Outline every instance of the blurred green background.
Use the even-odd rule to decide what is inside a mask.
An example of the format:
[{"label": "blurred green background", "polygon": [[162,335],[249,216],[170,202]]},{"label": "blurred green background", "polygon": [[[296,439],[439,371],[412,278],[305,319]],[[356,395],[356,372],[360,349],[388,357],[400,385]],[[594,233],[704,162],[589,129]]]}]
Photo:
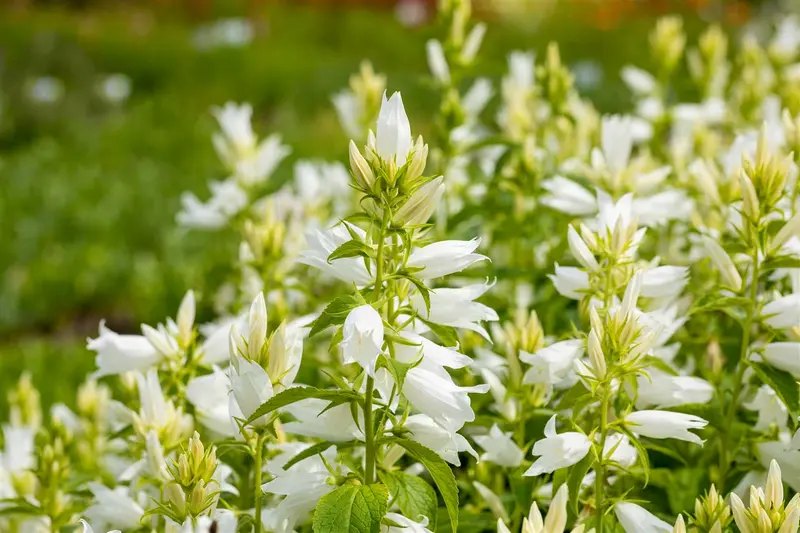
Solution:
[{"label": "blurred green background", "polygon": [[[18,2],[0,8],[0,273],[0,382],[4,391],[25,368],[32,372],[46,402],[71,399],[75,385],[94,366],[91,354],[84,349],[86,336],[94,334],[101,317],[122,331],[136,331],[140,322],[155,323],[174,313],[182,294],[190,287],[210,296],[238,243],[229,234],[185,233],[174,224],[181,191],[192,190],[205,199],[207,180],[223,177],[209,138],[216,127],[208,109],[229,100],[251,102],[255,109],[256,130],[262,135],[278,131],[293,149],[292,157],[279,168],[278,179],[287,179],[297,157],[344,158],[347,145],[330,103],[330,95],[344,87],[365,56],[388,77],[390,90],[402,90],[413,123],[422,130],[436,103],[427,84],[424,42],[438,30],[432,21],[412,28],[402,25],[390,2],[342,6],[332,2],[309,4],[289,0],[275,3],[203,2],[200,10],[187,3],[73,4]],[[629,96],[617,73],[627,63],[648,66],[646,36],[659,14],[682,12],[691,37],[703,26],[702,18],[739,24],[754,7],[740,2],[613,0],[578,0],[570,2],[500,0],[509,17],[488,8],[481,12],[490,24],[478,69],[496,80],[503,74],[508,51],[527,48],[540,53],[551,39],[560,43],[563,59],[584,72],[582,91],[604,111],[623,111]],[[197,48],[197,30],[222,17],[246,16],[255,34],[247,45]]]}]

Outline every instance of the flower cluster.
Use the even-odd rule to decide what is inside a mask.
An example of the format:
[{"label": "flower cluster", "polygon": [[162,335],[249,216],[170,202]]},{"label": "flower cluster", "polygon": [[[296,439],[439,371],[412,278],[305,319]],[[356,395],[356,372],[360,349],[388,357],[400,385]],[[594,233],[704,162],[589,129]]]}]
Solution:
[{"label": "flower cluster", "polygon": [[797,18],[783,17],[768,38],[750,32],[736,42],[714,25],[691,43],[679,18],[662,18],[650,33],[648,68],[625,66],[619,74],[633,98],[627,115],[604,115],[581,95],[554,42],[541,57],[521,50],[508,55],[508,72],[496,83],[474,71],[487,24],[474,22],[469,0],[440,1],[441,38],[429,40],[426,51],[438,109],[424,138],[415,136],[400,93],[386,93],[390,82],[366,61],[332,102],[344,130],[340,162],[301,160],[284,165],[291,152],[275,134],[259,140],[251,106],[229,103],[213,112],[221,130],[212,139],[227,178],[211,183],[207,202],[187,192],[176,222],[186,230],[217,230],[234,244],[224,284],[187,291],[174,317],[127,334],[100,322],[99,335],[86,341],[97,365],[70,405],[57,404],[44,414],[38,391],[26,374],[9,394],[0,465],[0,530],[16,532],[105,531],[186,533],[293,532],[423,533],[433,531],[692,533],[798,533],[800,477],[800,190],[800,43]]}]

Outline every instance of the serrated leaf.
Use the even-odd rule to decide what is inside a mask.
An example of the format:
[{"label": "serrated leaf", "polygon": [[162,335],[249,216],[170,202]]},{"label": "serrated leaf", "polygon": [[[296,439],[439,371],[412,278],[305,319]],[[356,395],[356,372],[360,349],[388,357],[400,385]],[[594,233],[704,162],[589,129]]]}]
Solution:
[{"label": "serrated leaf", "polygon": [[406,517],[416,521],[420,515],[428,517],[429,521],[428,529],[435,532],[438,513],[438,501],[434,489],[422,478],[402,472],[380,472],[379,477],[389,490],[392,504],[396,504],[400,509],[402,514]]},{"label": "serrated leaf", "polygon": [[794,376],[788,372],[776,368],[765,363],[751,363],[751,366],[760,379],[777,393],[786,406],[793,418],[797,418],[800,407],[800,390],[798,387],[798,383]]},{"label": "serrated leaf", "polygon": [[337,248],[328,256],[327,260],[328,264],[335,260],[339,259],[357,257],[372,258],[373,250],[368,245],[356,240],[350,240],[341,245]]},{"label": "serrated leaf", "polygon": [[363,305],[363,299],[359,293],[353,294],[340,295],[328,304],[322,312],[311,324],[311,330],[308,337],[312,337],[332,325],[339,325],[344,323],[348,314],[355,308]]},{"label": "serrated leaf", "polygon": [[247,424],[278,409],[305,399],[313,398],[330,401],[339,401],[342,403],[352,401],[360,401],[362,398],[360,394],[352,390],[320,389],[313,387],[296,387],[282,391],[265,402],[252,414],[246,422]]},{"label": "serrated leaf", "polygon": [[381,484],[364,485],[344,484],[319,500],[314,513],[313,524],[313,533],[380,533],[381,522],[387,511],[389,492],[386,486]]},{"label": "serrated leaf", "polygon": [[422,281],[415,277],[407,274],[403,274],[402,277],[406,279],[412,283],[417,289],[419,293],[423,299],[426,309],[427,314],[430,315],[430,288],[424,285]]},{"label": "serrated leaf", "polygon": [[413,457],[423,465],[430,474],[444,501],[451,527],[453,533],[458,533],[458,519],[459,513],[458,488],[451,468],[436,452],[412,440],[396,437],[388,437],[386,441],[400,445]]}]

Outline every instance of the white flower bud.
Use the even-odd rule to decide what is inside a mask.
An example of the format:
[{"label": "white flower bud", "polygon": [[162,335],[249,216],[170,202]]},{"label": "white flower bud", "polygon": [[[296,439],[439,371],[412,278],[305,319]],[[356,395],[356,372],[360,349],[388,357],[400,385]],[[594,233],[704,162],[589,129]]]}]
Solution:
[{"label": "white flower bud", "polygon": [[266,305],[263,293],[259,293],[252,302],[249,315],[248,358],[253,361],[259,361],[266,342],[267,334],[267,312]]},{"label": "white flower bud", "polygon": [[440,176],[424,185],[417,190],[396,213],[393,220],[395,224],[403,226],[412,226],[425,224],[433,213],[444,191],[443,177]]},{"label": "white flower bud", "polygon": [[184,297],[180,305],[177,315],[178,334],[180,342],[183,347],[187,346],[191,340],[195,317],[195,310],[196,308],[194,292],[189,290]]},{"label": "white flower bud", "polygon": [[605,359],[600,340],[594,329],[590,331],[587,343],[588,343],[588,351],[594,375],[599,379],[604,377],[607,369]]},{"label": "white flower bud", "polygon": [[400,92],[395,92],[388,101],[384,93],[377,124],[377,132],[375,136],[375,149],[378,155],[386,162],[393,162],[399,166],[405,163],[412,144],[410,124],[404,108]]},{"label": "white flower bud", "polygon": [[357,147],[354,141],[351,140],[349,146],[349,152],[350,164],[353,175],[358,185],[368,190],[370,190],[374,184],[375,178],[373,171]]},{"label": "white flower bud", "polygon": [[770,253],[775,253],[792,237],[800,234],[800,213],[797,213],[788,221],[782,227],[771,241],[769,249]]},{"label": "white flower bud", "polygon": [[426,44],[426,49],[428,65],[431,72],[435,79],[441,83],[448,83],[450,80],[450,73],[442,45],[437,39],[429,39]]},{"label": "white flower bud", "polygon": [[599,265],[589,248],[571,224],[568,229],[568,243],[571,253],[580,264],[590,271],[595,271],[599,269]]},{"label": "white flower bud", "polygon": [[702,241],[711,259],[712,263],[716,266],[720,273],[724,282],[736,291],[741,290],[743,281],[735,265],[730,257],[716,240],[708,236],[704,235]]},{"label": "white flower bud", "polygon": [[476,24],[469,33],[462,48],[461,55],[461,60],[465,63],[471,63],[476,57],[481,45],[487,29],[486,25],[482,22]]},{"label": "white flower bud", "polygon": [[750,220],[758,220],[759,216],[759,201],[753,184],[749,177],[744,172],[740,172],[739,178],[743,200],[742,211]]},{"label": "white flower bud", "polygon": [[781,471],[777,462],[773,459],[770,463],[768,475],[765,488],[765,507],[768,509],[772,509],[777,508],[783,505],[784,496],[783,491],[783,484],[781,478]]}]

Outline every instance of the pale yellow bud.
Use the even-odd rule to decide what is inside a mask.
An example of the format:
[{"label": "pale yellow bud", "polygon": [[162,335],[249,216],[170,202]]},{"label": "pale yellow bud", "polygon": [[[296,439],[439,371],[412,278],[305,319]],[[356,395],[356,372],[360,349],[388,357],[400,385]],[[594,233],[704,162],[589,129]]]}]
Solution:
[{"label": "pale yellow bud", "polygon": [[731,493],[730,498],[730,504],[734,520],[741,533],[757,533],[753,523],[747,515],[747,511],[741,499],[735,493]]},{"label": "pale yellow bud", "polygon": [[742,196],[743,201],[742,206],[742,212],[750,221],[758,221],[760,216],[759,203],[757,195],[753,184],[749,177],[742,171],[739,176]]},{"label": "pale yellow bud", "polygon": [[703,236],[702,241],[710,257],[712,262],[720,272],[723,280],[728,286],[736,291],[741,290],[743,281],[735,265],[730,257],[717,241],[708,236]]},{"label": "pale yellow bud", "polygon": [[782,480],[781,479],[781,471],[777,462],[773,459],[770,464],[768,475],[765,488],[765,501],[764,503],[767,510],[777,508],[782,506],[784,497]]},{"label": "pale yellow bud", "polygon": [[784,224],[772,240],[770,244],[769,251],[773,253],[777,252],[791,237],[800,235],[800,213],[797,213],[788,221]]},{"label": "pale yellow bud", "polygon": [[678,517],[673,528],[673,533],[686,533],[686,528],[684,520],[682,516],[683,515],[678,515]]},{"label": "pale yellow bud", "polygon": [[422,137],[419,135],[412,150],[411,160],[407,169],[405,179],[407,183],[412,183],[421,176],[425,169],[428,155],[428,145],[424,143]]},{"label": "pale yellow bud", "polygon": [[375,180],[375,176],[370,166],[357,147],[354,141],[350,140],[349,149],[350,166],[357,184],[365,190],[371,190]]},{"label": "pale yellow bud", "polygon": [[186,511],[186,499],[182,488],[176,482],[171,482],[166,485],[165,491],[167,500],[172,504],[179,514],[184,515]]},{"label": "pale yellow bud", "polygon": [[594,375],[599,379],[603,378],[605,376],[607,368],[606,367],[605,357],[603,352],[601,342],[595,330],[591,330],[588,337],[588,352]]},{"label": "pale yellow bud", "polygon": [[796,506],[788,514],[784,519],[783,523],[777,533],[797,533],[798,529],[800,525],[800,510]]},{"label": "pale yellow bud", "polygon": [[395,225],[404,227],[421,225],[426,223],[435,210],[444,191],[443,177],[439,177],[418,188],[400,209],[395,213],[393,221]]},{"label": "pale yellow bud", "polygon": [[192,340],[196,306],[194,292],[190,289],[184,297],[180,305],[177,315],[178,336],[181,347],[186,348]]}]

